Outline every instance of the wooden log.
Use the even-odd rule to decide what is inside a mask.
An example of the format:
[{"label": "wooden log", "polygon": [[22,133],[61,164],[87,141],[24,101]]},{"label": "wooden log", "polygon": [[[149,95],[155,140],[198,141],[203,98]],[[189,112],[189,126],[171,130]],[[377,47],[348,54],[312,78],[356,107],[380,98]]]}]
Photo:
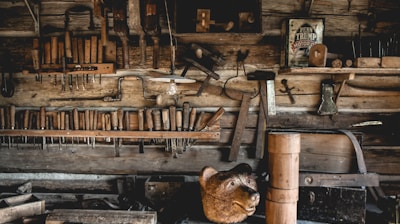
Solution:
[{"label": "wooden log", "polygon": [[297,217],[297,205],[299,181],[299,159],[301,135],[298,133],[285,133],[271,132],[268,137],[268,146],[269,154],[268,165],[270,173],[270,185],[267,190],[266,209],[266,216],[267,223],[281,224],[292,223],[296,223]]},{"label": "wooden log", "polygon": [[137,224],[157,224],[157,216],[156,212],[152,211],[132,211],[102,210],[89,210],[67,209],[56,209],[47,216],[45,224],[62,224],[67,222],[70,223],[77,223],[88,224],[92,223],[103,224],[112,224],[123,223],[130,224],[128,223]]}]

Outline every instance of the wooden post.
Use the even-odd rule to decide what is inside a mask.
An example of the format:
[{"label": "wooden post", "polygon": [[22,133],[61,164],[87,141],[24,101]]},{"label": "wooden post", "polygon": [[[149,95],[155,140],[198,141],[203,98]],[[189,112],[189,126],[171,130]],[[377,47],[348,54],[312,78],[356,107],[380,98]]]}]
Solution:
[{"label": "wooden post", "polygon": [[270,183],[267,190],[266,205],[266,224],[295,224],[297,221],[297,205],[299,181],[299,164],[300,142],[300,133],[275,132],[277,133],[270,133],[268,137],[269,167],[270,177],[269,179]]}]

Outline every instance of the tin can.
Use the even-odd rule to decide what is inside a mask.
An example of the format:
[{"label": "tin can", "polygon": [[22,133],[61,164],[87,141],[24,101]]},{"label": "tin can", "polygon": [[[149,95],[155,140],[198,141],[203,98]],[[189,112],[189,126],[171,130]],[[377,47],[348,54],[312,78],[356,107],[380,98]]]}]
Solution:
[{"label": "tin can", "polygon": [[282,26],[282,43],[283,43],[281,55],[281,67],[307,67],[308,65],[309,49],[315,44],[323,42],[324,28],[324,19],[319,18],[296,19],[292,18],[285,20]]}]

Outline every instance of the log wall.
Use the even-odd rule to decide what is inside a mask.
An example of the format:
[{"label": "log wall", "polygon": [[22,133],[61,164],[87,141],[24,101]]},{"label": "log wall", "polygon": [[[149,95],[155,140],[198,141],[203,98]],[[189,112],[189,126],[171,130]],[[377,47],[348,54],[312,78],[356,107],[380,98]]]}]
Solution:
[{"label": "log wall", "polygon": [[[188,102],[199,111],[214,112],[222,106],[226,111],[220,121],[221,135],[219,142],[200,142],[176,158],[161,148],[148,144],[144,154],[138,153],[138,144],[135,140],[121,147],[121,157],[113,157],[113,147],[109,145],[98,145],[95,150],[86,145],[68,144],[60,151],[57,145],[52,145],[46,150],[39,150],[37,146],[26,147],[15,144],[10,151],[4,142],[1,146],[0,169],[4,172],[58,172],[116,174],[149,173],[153,172],[196,173],[205,165],[212,165],[218,169],[227,169],[237,163],[247,162],[257,169],[261,160],[255,156],[255,145],[260,98],[259,93],[251,99],[247,125],[241,138],[242,144],[237,161],[231,162],[227,160],[241,103],[240,97],[235,99],[223,91],[225,87],[234,91],[256,93],[259,89],[259,82],[247,80],[246,74],[257,69],[276,71],[279,66],[281,43],[281,24],[284,19],[308,16],[325,19],[324,41],[330,52],[343,54],[345,58],[351,58],[351,38],[361,30],[364,37],[397,32],[400,22],[396,16],[387,18],[400,7],[396,1],[358,1],[336,0],[315,1],[310,8],[301,1],[275,1],[263,0],[261,4],[262,32],[253,34],[226,33],[222,34],[176,34],[177,42],[176,73],[180,74],[186,65],[181,56],[188,51],[190,42],[199,43],[220,54],[227,64],[215,67],[215,72],[222,77],[218,80],[211,79],[210,84],[200,96],[194,96],[207,75],[193,68],[185,75],[197,81],[193,84],[178,84],[177,106],[181,108],[184,102]],[[168,105],[168,99],[157,106],[156,97],[164,94],[169,85],[148,80],[153,60],[153,40],[146,35],[145,62],[141,61],[141,47],[139,42],[142,32],[138,26],[137,15],[128,11],[129,39],[129,69],[123,69],[122,43],[112,30],[113,23],[111,14],[107,13],[110,39],[115,45],[115,58],[110,59],[117,69],[116,74],[101,74],[94,75],[89,75],[90,82],[84,83],[85,74],[74,75],[73,90],[61,91],[62,74],[49,72],[37,73],[33,70],[31,50],[33,38],[37,37],[34,31],[32,17],[22,1],[1,1],[0,8],[1,12],[17,12],[2,14],[0,28],[2,60],[9,59],[13,71],[5,71],[5,78],[11,74],[16,91],[12,97],[0,97],[0,106],[7,107],[12,104],[21,112],[28,109],[34,111],[44,106],[49,111],[64,111],[94,109],[101,111],[111,111],[119,109],[136,113],[139,108],[154,107],[161,108]],[[398,157],[399,149],[398,113],[400,109],[398,71],[383,75],[379,71],[375,74],[356,74],[356,78],[345,85],[337,102],[338,114],[331,116],[321,116],[316,113],[321,100],[320,85],[322,80],[335,79],[335,94],[339,91],[344,75],[321,73],[278,73],[274,82],[277,114],[268,116],[267,130],[326,130],[349,129],[361,134],[368,171],[386,174],[399,174],[400,166]],[[58,36],[63,41],[65,9],[77,4],[92,6],[91,1],[62,1],[42,0],[40,7],[40,24],[42,37]],[[171,61],[168,31],[165,18],[161,16],[162,32],[160,39],[160,71],[168,73]],[[75,36],[100,35],[101,21],[95,17],[95,30],[87,30],[87,15],[76,18],[71,24]],[[106,102],[99,100],[53,101],[52,98],[103,97],[117,94],[118,77],[129,76],[121,82],[122,97],[120,101]],[[280,82],[283,78],[287,80],[296,101],[293,105]],[[244,61],[245,69],[237,63],[237,54],[246,50],[250,53]],[[382,125],[361,127],[354,125],[366,121],[381,121]],[[372,28],[368,15],[372,11],[377,15]],[[134,0],[126,4],[138,3]]]}]

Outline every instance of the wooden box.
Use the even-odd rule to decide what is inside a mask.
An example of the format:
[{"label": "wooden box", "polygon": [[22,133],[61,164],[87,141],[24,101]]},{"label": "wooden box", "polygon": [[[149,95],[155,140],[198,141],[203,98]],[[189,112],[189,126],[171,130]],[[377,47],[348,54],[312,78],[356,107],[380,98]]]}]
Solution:
[{"label": "wooden box", "polygon": [[315,44],[323,42],[324,23],[324,19],[320,18],[293,19],[287,19],[282,25],[282,41],[283,45],[281,49],[281,67],[307,67],[309,59],[309,51],[311,47]]},{"label": "wooden box", "polygon": [[39,200],[31,194],[26,194],[22,195],[18,195],[0,199],[0,223],[5,223],[13,221],[23,217],[35,216],[36,215],[44,214],[45,208],[45,201]]},{"label": "wooden box", "polygon": [[365,223],[366,213],[366,203],[367,193],[365,188],[355,188],[333,187],[300,187],[299,192],[299,198],[297,210],[298,215],[298,219],[326,223],[337,224],[335,223],[357,224],[361,224]]}]

